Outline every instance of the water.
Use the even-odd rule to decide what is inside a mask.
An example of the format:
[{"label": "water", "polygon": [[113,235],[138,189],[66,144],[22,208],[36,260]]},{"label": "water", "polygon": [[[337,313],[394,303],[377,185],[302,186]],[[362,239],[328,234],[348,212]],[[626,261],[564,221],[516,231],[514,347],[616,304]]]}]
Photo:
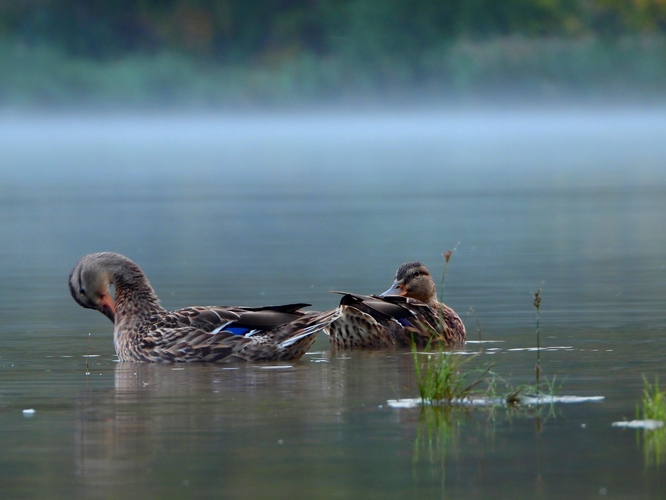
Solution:
[{"label": "water", "polygon": [[[316,497],[587,498],[658,498],[666,495],[663,464],[666,438],[611,426],[614,421],[634,418],[644,375],[665,379],[666,219],[666,113],[656,110],[461,113],[240,117],[0,117],[0,277],[0,443],[0,489],[11,498],[184,497]],[[541,287],[541,345],[560,348],[541,352],[544,374],[563,382],[559,395],[604,396],[603,402],[555,406],[551,411],[394,409],[387,400],[418,396],[411,355],[404,352],[331,353],[323,336],[300,362],[276,364],[180,367],[115,363],[111,335],[112,325],[100,314],[75,305],[65,283],[71,267],[85,252],[120,251],[140,264],[167,308],[205,304],[258,305],[305,301],[322,311],[336,306],[335,289],[374,294],[388,288],[399,263],[420,259],[439,277],[443,267],[442,252],[456,247],[445,277],[444,300],[463,316],[471,340],[496,340],[491,344],[468,344],[467,352],[483,351],[472,363],[494,362],[494,371],[514,385],[533,381],[535,339],[532,294]]]}]

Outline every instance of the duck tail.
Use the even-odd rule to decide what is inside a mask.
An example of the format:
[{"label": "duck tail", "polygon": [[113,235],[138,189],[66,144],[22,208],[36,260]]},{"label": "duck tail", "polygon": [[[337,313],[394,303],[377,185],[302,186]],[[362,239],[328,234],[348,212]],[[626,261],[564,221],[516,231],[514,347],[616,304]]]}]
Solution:
[{"label": "duck tail", "polygon": [[296,344],[304,338],[312,336],[312,342],[320,330],[324,330],[334,321],[339,317],[340,313],[338,308],[320,313],[311,312],[300,321],[304,322],[301,326],[293,331],[293,335],[286,339],[278,343],[278,347],[282,349],[287,348]]}]

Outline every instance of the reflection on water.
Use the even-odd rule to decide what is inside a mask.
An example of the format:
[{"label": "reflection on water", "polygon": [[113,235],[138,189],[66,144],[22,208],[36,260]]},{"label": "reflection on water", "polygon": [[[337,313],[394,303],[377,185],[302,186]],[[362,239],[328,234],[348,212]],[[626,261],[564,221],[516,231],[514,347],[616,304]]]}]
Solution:
[{"label": "reflection on water", "polygon": [[[611,403],[483,409],[435,407],[392,409],[386,403],[387,399],[416,394],[411,352],[353,352],[339,357],[317,350],[298,363],[277,365],[201,366],[172,367],[168,365],[106,364],[113,378],[112,387],[95,388],[96,383],[76,395],[73,438],[75,473],[89,495],[114,489],[120,492],[119,477],[136,491],[169,493],[172,489],[192,488],[202,494],[224,491],[265,495],[276,488],[293,491],[289,471],[308,470],[297,483],[302,492],[378,492],[398,497],[410,492],[446,494],[471,498],[489,493],[495,484],[507,495],[519,494],[530,483],[538,490],[557,496],[569,491],[557,478],[567,476],[569,485],[594,483],[613,491],[622,490],[622,481],[647,473],[634,457],[641,454],[631,433],[622,434],[610,426],[609,416],[615,414],[618,403],[631,413],[634,403],[631,390],[611,398]],[[593,368],[577,369],[587,352],[577,345],[574,351],[554,351],[550,362],[572,377],[567,383],[576,392],[596,391],[613,395],[614,380],[589,382]],[[506,351],[510,357],[501,363],[502,375],[524,380],[532,370],[532,353]],[[661,491],[659,467],[648,473],[647,490]],[[508,373],[517,366],[530,367],[517,376]]]},{"label": "reflection on water", "polygon": [[[348,406],[364,411],[368,401],[377,401],[377,388],[403,393],[411,356],[368,353],[362,360],[377,375],[382,375],[381,384],[370,378],[351,376],[347,369],[352,358],[344,357],[329,359],[329,352],[309,355],[306,362],[274,365],[240,365],[236,367],[197,365],[178,367],[125,363],[115,364],[113,390],[87,391],[77,397],[74,438],[76,473],[91,491],[108,489],[122,477],[146,486],[142,478],[149,477],[168,463],[182,464],[182,481],[195,481],[194,477],[209,476],[192,464],[201,462],[190,454],[202,447],[209,463],[203,466],[216,469],[215,485],[222,481],[226,490],[270,492],[270,479],[282,484],[281,468],[274,469],[273,459],[296,466],[304,458],[301,453],[314,459],[327,459],[330,454],[345,456],[347,452],[339,450],[333,452],[320,444],[322,440],[339,447],[347,447],[345,435],[359,432],[345,430],[351,423]],[[387,414],[388,420],[409,434],[413,423],[407,415]],[[253,469],[267,484],[258,484],[242,463],[249,460],[254,463]],[[374,411],[384,405],[372,404],[367,410]],[[390,369],[380,365],[391,359]]]},{"label": "reflection on water", "polygon": [[413,460],[415,469],[419,470],[419,463],[425,461],[432,469],[444,468],[447,453],[455,454],[459,440],[460,428],[465,418],[469,416],[470,411],[464,408],[447,406],[434,406],[426,405],[420,407],[416,438],[414,444],[414,451]]},{"label": "reflection on water", "polygon": [[654,430],[647,430],[639,431],[641,434],[641,442],[643,446],[644,457],[647,465],[656,467],[658,470],[663,461],[666,460],[666,427],[662,427]]},{"label": "reflection on water", "polygon": [[[666,214],[666,121],[662,112],[579,112],[418,115],[377,117],[215,118],[0,119],[0,277],[0,488],[15,498],[178,497],[319,497],[584,498],[600,495],[655,499],[665,496],[663,433],[645,433],[613,428],[612,422],[633,418],[643,375],[665,379]],[[534,289],[543,289],[540,308],[541,366],[545,375],[565,381],[559,394],[606,397],[599,404],[561,405],[554,415],[482,409],[390,408],[387,401],[419,396],[411,353],[397,351],[332,354],[323,335],[304,359],[290,364],[180,367],[114,363],[110,322],[99,313],[80,309],[69,297],[66,274],[84,253],[107,250],[123,253],[142,266],[166,308],[212,304],[253,306],[307,301],[320,310],[333,308],[339,299],[330,290],[376,293],[387,289],[400,263],[420,259],[438,276],[443,267],[442,253],[461,241],[447,269],[443,299],[463,317],[471,340],[493,341],[466,345],[479,367],[492,362],[494,371],[513,385],[534,381]]]}]

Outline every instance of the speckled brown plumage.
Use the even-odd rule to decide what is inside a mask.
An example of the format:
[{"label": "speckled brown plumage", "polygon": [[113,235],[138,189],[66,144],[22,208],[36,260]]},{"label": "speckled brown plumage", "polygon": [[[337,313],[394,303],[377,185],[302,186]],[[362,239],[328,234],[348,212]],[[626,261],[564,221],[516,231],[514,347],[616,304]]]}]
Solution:
[{"label": "speckled brown plumage", "polygon": [[[75,301],[83,307],[99,310],[114,322],[114,344],[119,361],[172,362],[211,362],[287,360],[299,359],[310,348],[318,332],[336,318],[337,311],[322,313],[300,311],[309,304],[296,304],[252,308],[215,306],[191,307],[170,311],[162,308],[156,295],[144,274],[136,264],[120,254],[104,252],[84,256],[75,266],[69,276],[70,291]],[[110,297],[109,285],[115,286],[115,297]]]},{"label": "speckled brown plumage", "polygon": [[402,265],[398,270],[392,287],[380,296],[374,295],[369,296],[344,293],[338,309],[339,315],[326,330],[329,335],[331,346],[337,349],[408,347],[413,342],[420,348],[432,342],[440,342],[449,345],[464,344],[466,335],[464,325],[454,310],[444,304],[437,301],[435,284],[426,267],[418,262],[410,262]]}]

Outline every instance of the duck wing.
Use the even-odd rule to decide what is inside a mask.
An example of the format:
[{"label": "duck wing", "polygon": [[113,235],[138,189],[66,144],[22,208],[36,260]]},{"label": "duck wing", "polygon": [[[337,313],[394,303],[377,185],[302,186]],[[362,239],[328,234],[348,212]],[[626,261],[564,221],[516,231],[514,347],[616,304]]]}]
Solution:
[{"label": "duck wing", "polygon": [[284,306],[268,306],[257,308],[232,308],[240,315],[239,319],[225,326],[220,333],[230,333],[251,340],[241,348],[237,355],[248,360],[279,360],[283,361],[300,359],[314,342],[319,331],[326,328],[338,315],[337,309],[320,313],[312,311],[304,312],[299,310],[310,304],[292,304]]},{"label": "duck wing", "polygon": [[191,307],[169,312],[150,318],[150,323],[141,336],[140,346],[136,351],[144,354],[142,357],[152,361],[159,360],[177,362],[199,361],[220,362],[242,360],[270,360],[281,359],[280,349],[296,344],[298,340],[313,336],[307,347],[300,355],[304,353],[314,340],[314,335],[327,324],[326,318],[318,318],[317,313],[303,312],[299,310],[308,305],[300,303],[287,305],[256,307],[225,307],[219,306]]},{"label": "duck wing", "polygon": [[[418,300],[402,296],[391,296],[363,295],[341,292],[335,292],[343,295],[340,304],[340,318],[334,322],[328,330],[332,345],[337,348],[363,348],[372,347],[377,348],[395,346],[409,347],[414,342],[417,346],[422,347],[433,341],[446,340],[446,323],[449,319],[447,315],[439,316],[441,312]],[[453,313],[460,323],[459,317]]]},{"label": "duck wing", "polygon": [[[402,300],[394,301],[373,295],[368,296],[364,295],[341,292],[333,292],[343,295],[339,305],[355,308],[367,314],[378,320],[399,319],[405,318],[413,315],[409,310],[402,306]],[[405,299],[405,297],[398,297],[398,299]]]},{"label": "duck wing", "polygon": [[422,348],[433,342],[443,342],[447,345],[464,343],[466,336],[464,324],[456,312],[445,304],[437,302],[433,307],[413,298],[401,296],[387,296],[383,297],[371,296],[376,299],[380,299],[390,302],[393,306],[400,307],[411,314],[401,317],[393,316],[403,327],[403,331],[394,330],[399,345],[410,346],[413,338],[415,345]]}]

